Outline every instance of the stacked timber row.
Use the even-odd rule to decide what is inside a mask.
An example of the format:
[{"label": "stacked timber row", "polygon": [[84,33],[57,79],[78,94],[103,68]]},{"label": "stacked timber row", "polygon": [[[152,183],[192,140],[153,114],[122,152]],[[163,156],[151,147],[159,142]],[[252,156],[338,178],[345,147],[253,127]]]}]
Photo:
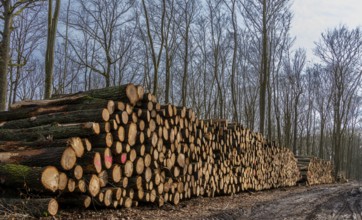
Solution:
[{"label": "stacked timber row", "polygon": [[[60,96],[50,100],[18,102],[12,105],[10,111],[0,113],[0,187],[7,190],[19,190],[28,197],[25,203],[23,199],[21,204],[27,206],[38,204],[39,209],[53,215],[57,213],[59,205],[78,205],[86,208],[90,206],[107,207],[127,207],[136,206],[140,203],[155,203],[161,206],[166,202],[177,205],[181,200],[197,196],[229,195],[246,190],[258,190],[295,185],[300,175],[294,155],[287,149],[278,147],[272,142],[267,141],[261,134],[253,132],[235,123],[229,123],[225,120],[199,120],[191,109],[170,105],[161,105],[152,94],[145,94],[142,87],[131,84],[121,86],[88,91],[71,95]],[[15,199],[7,199],[9,204],[16,204]]]},{"label": "stacked timber row", "polygon": [[[29,101],[19,102],[12,105],[10,111],[0,113],[0,187],[2,193],[8,194],[12,190],[21,190],[21,194],[28,198],[24,200],[8,198],[2,200],[2,204],[12,204],[23,207],[27,210],[33,210],[30,214],[37,215],[44,214],[45,211],[52,215],[57,213],[59,205],[66,204],[76,204],[86,207],[91,205],[92,200],[96,201],[101,193],[105,194],[107,190],[108,172],[113,166],[111,147],[113,143],[113,137],[112,132],[117,131],[118,126],[114,112],[116,108],[114,100],[125,103],[128,109],[132,107],[143,94],[143,89],[132,84],[123,86],[89,91],[49,100]],[[38,209],[32,209],[35,203]]]},{"label": "stacked timber row", "polygon": [[309,185],[326,184],[334,182],[333,167],[333,165],[331,161],[329,161],[314,157],[308,157],[296,156],[297,160],[298,168],[301,174],[299,182],[304,182]]}]

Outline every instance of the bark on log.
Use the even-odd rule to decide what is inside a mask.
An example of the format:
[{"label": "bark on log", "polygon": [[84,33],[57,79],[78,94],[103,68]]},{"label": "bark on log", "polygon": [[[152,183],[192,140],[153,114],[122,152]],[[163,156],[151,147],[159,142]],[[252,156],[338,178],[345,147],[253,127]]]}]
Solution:
[{"label": "bark on log", "polygon": [[41,167],[53,165],[54,166],[61,169],[68,170],[72,169],[75,165],[77,160],[76,155],[74,151],[71,147],[64,148],[47,148],[31,150],[22,151],[14,152],[0,152],[0,164],[19,164],[27,166],[34,166]]},{"label": "bark on log", "polygon": [[25,108],[13,109],[9,111],[4,111],[0,112],[0,123],[8,121],[21,119],[28,118],[35,116],[53,113],[62,112],[75,111],[92,109],[96,109],[107,106],[108,100],[100,99],[96,99],[89,97],[84,97],[84,100],[77,104],[67,103],[63,105],[47,106],[48,105],[42,106],[27,107]]},{"label": "bark on log", "polygon": [[59,173],[57,169],[52,166],[48,166],[44,168],[40,167],[29,167],[21,165],[9,164],[0,164],[0,184],[5,186],[18,187],[25,189],[40,191],[44,191],[48,190],[49,191],[54,192],[58,190],[59,182]]},{"label": "bark on log", "polygon": [[31,150],[47,148],[57,148],[72,147],[78,157],[82,157],[84,153],[84,149],[85,149],[83,142],[87,142],[88,141],[83,141],[78,137],[74,137],[65,139],[45,140],[39,140],[31,142],[21,141],[0,141],[0,152],[15,152],[27,150]]},{"label": "bark on log", "polygon": [[87,123],[65,124],[46,125],[44,126],[35,127],[20,129],[0,129],[0,136],[2,140],[7,141],[31,141],[55,139],[61,139],[68,138],[76,136],[81,137],[85,137],[97,134],[101,133],[100,132],[99,123],[88,122]]},{"label": "bark on log", "polygon": [[80,123],[88,121],[99,122],[107,121],[110,119],[110,115],[109,111],[105,108],[101,109],[91,109],[75,111],[59,112],[41,115],[35,116],[28,118],[21,119],[4,122],[0,124],[0,129],[15,129],[24,128],[35,127],[48,124],[57,123],[61,124],[64,123]]},{"label": "bark on log", "polygon": [[[68,98],[76,99],[76,97],[88,96],[93,98],[104,99],[122,101],[131,103],[133,106],[139,99],[138,90],[136,86],[134,84],[130,83],[129,84],[121,85],[120,86],[108,87],[100,89],[95,89],[83,92],[75,93],[77,94],[64,95],[63,94],[61,98],[56,97],[56,99],[52,99],[56,102],[60,102],[64,99],[70,99]],[[20,104],[16,105],[19,106]]]}]

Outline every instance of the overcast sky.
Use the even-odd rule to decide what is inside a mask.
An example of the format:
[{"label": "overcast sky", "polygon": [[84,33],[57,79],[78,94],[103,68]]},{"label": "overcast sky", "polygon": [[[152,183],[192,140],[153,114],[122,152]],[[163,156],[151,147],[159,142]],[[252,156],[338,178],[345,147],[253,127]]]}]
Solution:
[{"label": "overcast sky", "polygon": [[292,7],[294,15],[292,26],[291,34],[297,37],[296,38],[295,47],[303,47],[307,49],[308,60],[312,60],[312,48],[314,48],[314,42],[319,40],[321,33],[328,29],[333,28],[341,24],[345,24],[351,29],[361,25],[362,28],[362,0],[294,0]]}]

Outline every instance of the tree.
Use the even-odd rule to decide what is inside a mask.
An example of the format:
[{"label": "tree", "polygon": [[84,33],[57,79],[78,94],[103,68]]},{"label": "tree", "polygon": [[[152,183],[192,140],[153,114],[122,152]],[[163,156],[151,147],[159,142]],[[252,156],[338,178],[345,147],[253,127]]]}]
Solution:
[{"label": "tree", "polygon": [[26,79],[27,75],[34,70],[31,59],[32,61],[35,52],[43,42],[43,40],[46,35],[46,28],[44,16],[45,13],[41,13],[45,10],[44,9],[43,5],[40,5],[31,9],[33,10],[24,10],[21,16],[16,16],[13,20],[13,25],[16,27],[13,31],[11,35],[11,43],[10,41],[11,48],[10,52],[11,56],[11,60],[9,66],[9,87],[8,104],[9,106],[17,100],[18,96],[18,90],[21,84]]},{"label": "tree", "polygon": [[237,1],[235,0],[230,0],[230,6],[226,0],[224,0],[227,6],[231,13],[232,34],[233,38],[233,53],[232,58],[231,77],[230,81],[231,87],[231,97],[233,109],[232,110],[232,115],[233,121],[239,122],[238,111],[237,106],[238,106],[237,102],[236,89],[236,73],[237,69],[238,47],[238,28],[236,10],[237,5]]},{"label": "tree", "polygon": [[171,71],[172,65],[176,55],[176,51],[178,48],[179,44],[177,40],[177,35],[178,35],[177,31],[177,27],[179,20],[176,16],[176,5],[174,1],[175,0],[170,0],[166,6],[165,23],[163,32],[164,36],[164,41],[165,63],[165,103],[169,103],[170,101],[171,79]]},{"label": "tree", "polygon": [[0,7],[1,11],[0,18],[4,23],[3,24],[2,30],[0,30],[1,41],[0,42],[0,110],[5,110],[6,106],[7,90],[8,87],[7,82],[8,66],[9,68],[10,57],[9,53],[10,49],[10,41],[11,33],[13,29],[13,21],[14,17],[18,16],[27,8],[33,5],[39,1],[33,0],[19,0],[15,1],[11,0],[0,0]]},{"label": "tree", "polygon": [[57,29],[57,25],[59,16],[60,6],[61,1],[60,0],[56,0],[55,8],[54,9],[54,14],[53,11],[53,0],[49,0],[48,5],[48,30],[46,51],[45,60],[45,83],[44,98],[47,99],[51,97],[52,89],[53,72],[54,60],[54,52],[56,37]]},{"label": "tree", "polygon": [[242,14],[246,28],[253,35],[252,42],[257,50],[257,54],[258,72],[254,74],[258,75],[259,97],[259,130],[264,134],[266,122],[267,122],[268,129],[267,136],[271,138],[272,136],[272,92],[270,84],[271,75],[277,75],[278,69],[278,64],[282,59],[283,55],[288,49],[289,37],[288,33],[290,28],[290,24],[292,16],[290,10],[290,0],[268,0],[252,1],[245,0],[240,1],[242,6]]},{"label": "tree", "polygon": [[343,137],[347,129],[348,117],[349,112],[360,85],[362,77],[362,68],[361,64],[362,52],[362,37],[360,29],[358,28],[350,30],[345,26],[340,26],[322,33],[320,41],[316,42],[316,46],[314,52],[321,60],[326,68],[328,68],[329,76],[331,80],[331,88],[333,115],[333,146],[335,171],[337,175],[341,172],[345,172],[343,164],[344,152],[346,149],[343,148]]},{"label": "tree", "polygon": [[288,134],[289,132],[293,132],[292,136],[287,135],[286,139],[288,140],[285,144],[285,146],[292,146],[293,153],[296,154],[297,152],[297,127],[299,118],[300,110],[300,106],[299,106],[302,93],[303,93],[302,82],[302,72],[305,64],[306,58],[306,53],[304,49],[299,49],[294,52],[294,56],[291,58],[288,56],[284,62],[284,66],[285,72],[287,79],[287,86],[285,86],[286,91],[286,95],[291,97],[287,100],[291,104],[287,115],[289,115],[289,122],[290,126],[285,126],[286,128],[285,134]]},{"label": "tree", "polygon": [[[79,10],[73,11],[69,24],[77,34],[69,43],[73,50],[77,59],[72,60],[85,68],[90,70],[95,73],[99,74],[104,79],[106,87],[110,87],[112,83],[115,84],[117,76],[114,70],[114,66],[119,62],[131,47],[134,34],[135,28],[131,29],[123,28],[129,23],[134,20],[134,16],[131,12],[134,4],[134,0],[102,0],[104,1],[94,0],[87,1],[85,0],[78,0]],[[122,36],[122,34],[127,35],[127,38],[122,38],[125,40],[124,44],[119,44],[118,38]],[[78,39],[80,33],[85,37],[88,39]],[[87,56],[83,56],[86,49],[91,51],[87,51]]]},{"label": "tree", "polygon": [[[158,82],[158,75],[159,67],[161,59],[162,51],[164,47],[164,28],[166,13],[166,0],[162,0],[161,12],[161,16],[159,21],[157,21],[161,24],[159,28],[157,26],[156,21],[152,23],[150,23],[151,17],[150,16],[149,10],[145,2],[145,0],[142,0],[142,9],[144,13],[145,22],[146,24],[147,34],[148,44],[150,48],[151,55],[153,66],[154,77],[153,78],[153,94],[155,95],[157,94]],[[158,52],[156,52],[155,37],[151,32],[160,33],[159,48]],[[149,3],[149,5],[151,4],[153,3]]]}]

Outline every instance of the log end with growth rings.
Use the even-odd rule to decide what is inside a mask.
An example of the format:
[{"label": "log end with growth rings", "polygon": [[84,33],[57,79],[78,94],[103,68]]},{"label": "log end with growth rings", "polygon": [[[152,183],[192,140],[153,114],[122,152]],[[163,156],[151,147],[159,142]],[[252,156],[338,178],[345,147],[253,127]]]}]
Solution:
[{"label": "log end with growth rings", "polygon": [[127,97],[129,100],[130,104],[135,105],[139,99],[138,91],[137,87],[133,84],[128,84],[126,88],[126,93]]},{"label": "log end with growth rings", "polygon": [[59,174],[58,169],[52,166],[47,166],[43,171],[41,175],[41,182],[44,187],[49,190],[53,192],[57,191],[59,188]]},{"label": "log end with growth rings", "polygon": [[51,199],[48,204],[48,210],[49,214],[53,216],[57,214],[59,208],[59,204],[58,203],[55,199]]},{"label": "log end with growth rings", "polygon": [[77,157],[75,152],[72,147],[67,147],[64,151],[61,158],[61,165],[64,170],[68,170],[72,169],[75,165],[77,160]]}]

